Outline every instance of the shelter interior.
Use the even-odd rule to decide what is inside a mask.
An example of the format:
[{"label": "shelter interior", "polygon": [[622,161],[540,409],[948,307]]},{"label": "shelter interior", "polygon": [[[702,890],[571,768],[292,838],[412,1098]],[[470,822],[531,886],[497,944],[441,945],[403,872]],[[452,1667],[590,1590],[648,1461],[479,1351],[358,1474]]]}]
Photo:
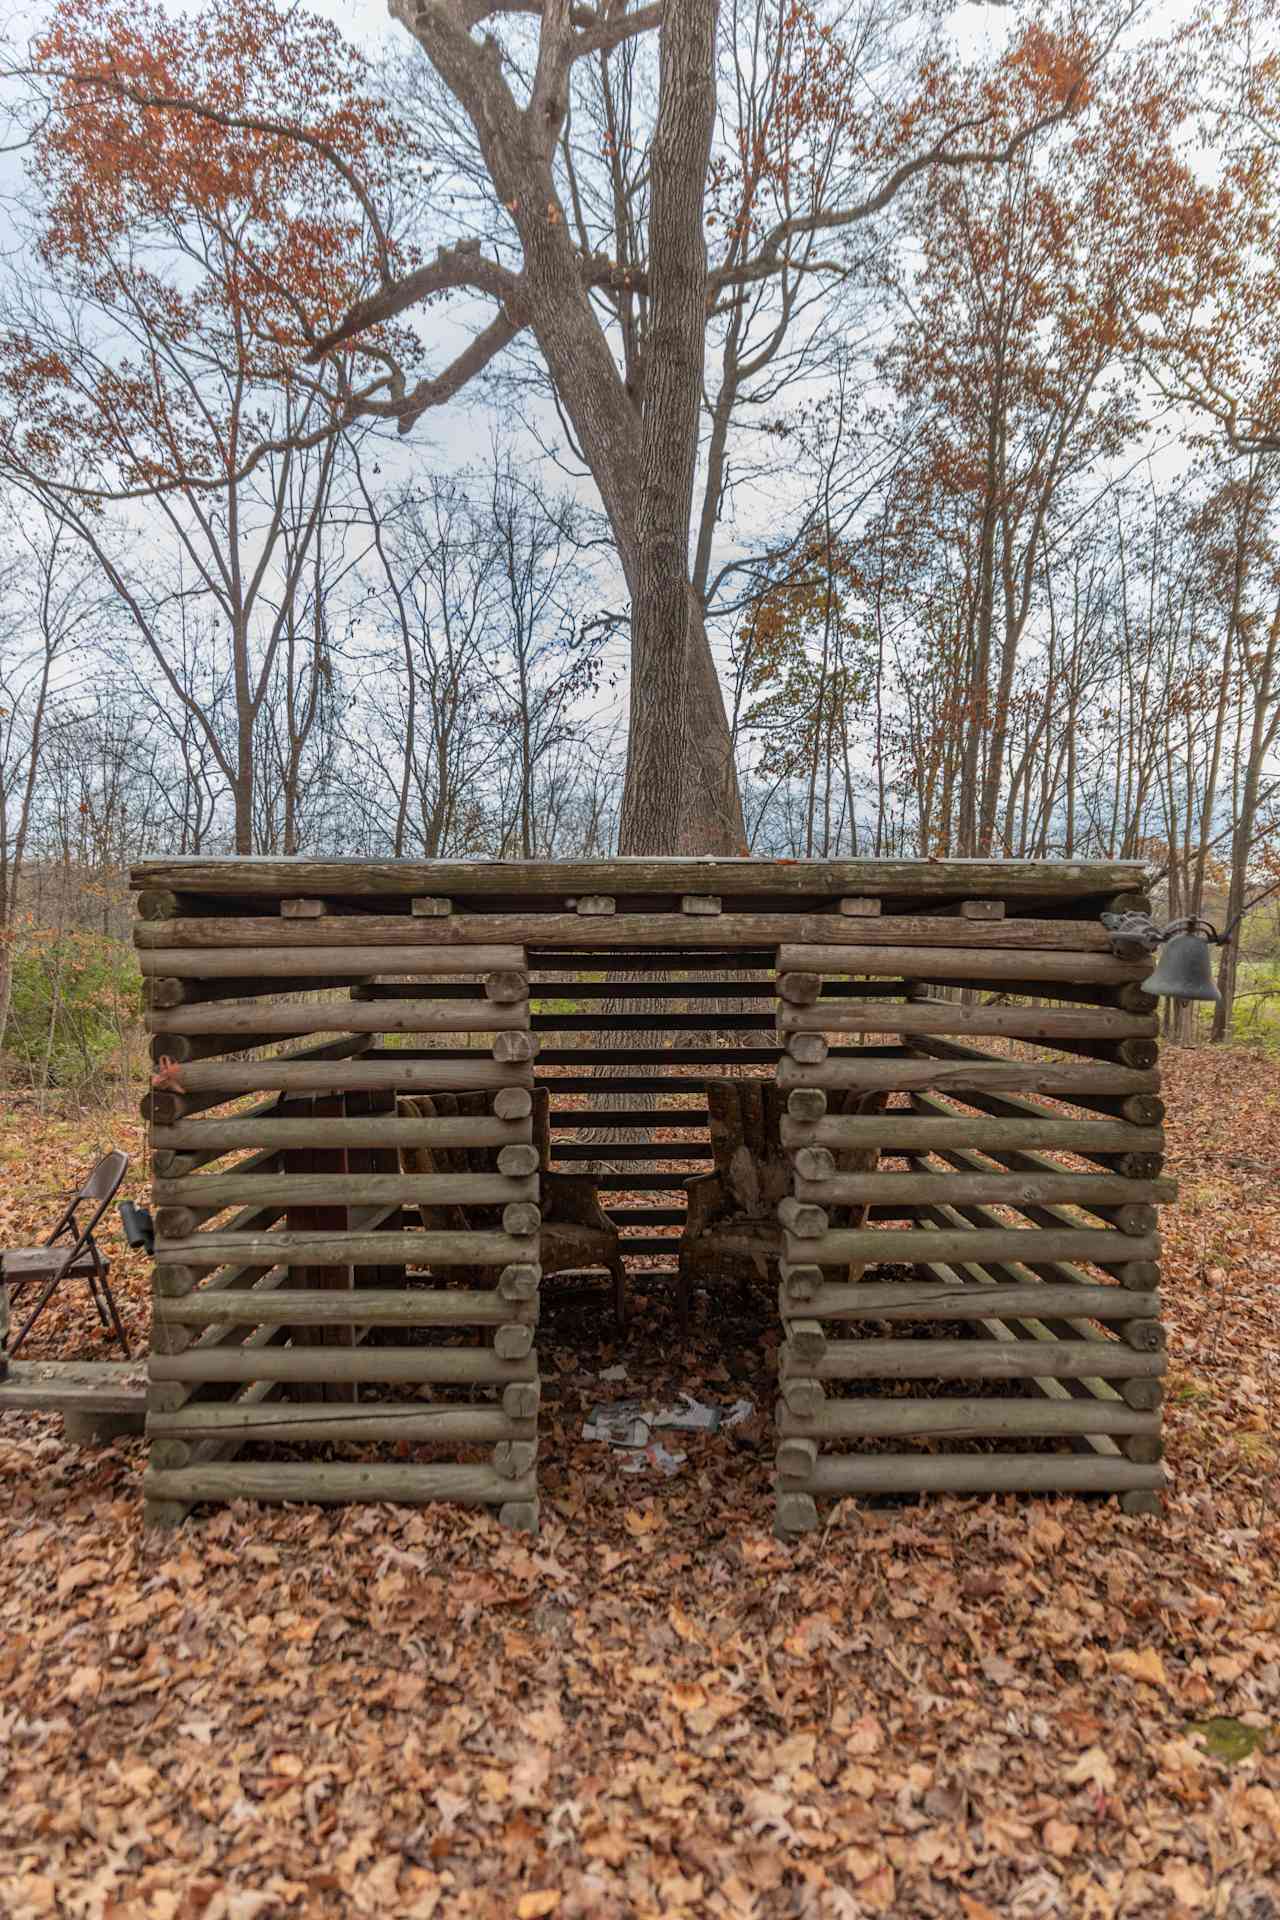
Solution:
[{"label": "shelter interior", "polygon": [[1150,962],[1116,954],[1102,912],[1146,907],[1144,868],[1131,862],[671,860],[388,862],[197,858],[143,863],[133,874],[155,1079],[148,1098],[157,1236],[147,1418],[149,1519],[169,1523],[209,1499],[452,1499],[492,1506],[509,1525],[538,1525],[539,1299],[568,1275],[601,1274],[601,1310],[627,1323],[629,1280],[663,1274],[687,1317],[706,1290],[744,1280],[769,1288],[779,1324],[775,1526],[785,1536],[816,1526],[823,1502],[849,1494],[1057,1490],[1113,1494],[1137,1512],[1158,1500],[1163,1353],[1155,1205],[1166,1199],[1154,1001],[1140,987]]}]

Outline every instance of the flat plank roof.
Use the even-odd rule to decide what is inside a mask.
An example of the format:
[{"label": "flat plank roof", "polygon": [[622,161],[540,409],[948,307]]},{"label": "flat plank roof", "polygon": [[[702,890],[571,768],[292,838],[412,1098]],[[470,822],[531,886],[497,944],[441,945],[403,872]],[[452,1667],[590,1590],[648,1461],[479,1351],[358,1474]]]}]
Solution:
[{"label": "flat plank roof", "polygon": [[556,861],[314,859],[302,856],[188,856],[140,861],[130,871],[134,889],[166,889],[185,894],[247,897],[269,895],[365,898],[540,896],[714,894],[729,898],[870,896],[885,899],[940,900],[993,897],[1008,900],[1089,897],[1144,889],[1152,870],[1142,861],[1011,860],[823,860],[625,857]]}]

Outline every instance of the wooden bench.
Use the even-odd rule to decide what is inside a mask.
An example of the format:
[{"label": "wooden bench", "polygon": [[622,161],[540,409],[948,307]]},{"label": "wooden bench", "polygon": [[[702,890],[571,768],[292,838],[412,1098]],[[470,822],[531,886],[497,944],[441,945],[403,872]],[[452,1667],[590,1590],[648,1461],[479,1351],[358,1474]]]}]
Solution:
[{"label": "wooden bench", "polygon": [[0,1381],[0,1413],[11,1411],[32,1412],[55,1411],[63,1415],[66,1439],[78,1443],[102,1442],[124,1434],[140,1434],[145,1430],[146,1402],[146,1365],[127,1362],[26,1361],[11,1361]]},{"label": "wooden bench", "polygon": [[0,1413],[54,1411],[63,1413],[66,1438],[77,1443],[102,1442],[126,1433],[143,1433],[145,1425],[147,1384],[145,1362],[33,1361],[9,1360],[3,1348],[9,1325],[8,1290],[0,1285]]}]

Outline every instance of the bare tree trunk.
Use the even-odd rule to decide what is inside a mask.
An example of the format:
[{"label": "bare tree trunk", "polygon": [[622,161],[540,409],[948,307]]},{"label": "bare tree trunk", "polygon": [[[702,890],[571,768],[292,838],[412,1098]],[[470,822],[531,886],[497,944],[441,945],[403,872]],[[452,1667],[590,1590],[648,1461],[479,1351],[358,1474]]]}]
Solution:
[{"label": "bare tree trunk", "polygon": [[[1280,602],[1278,602],[1269,625],[1266,643],[1256,660],[1245,659],[1245,670],[1253,691],[1253,708],[1241,799],[1232,837],[1231,869],[1226,925],[1244,908],[1265,761],[1280,728],[1280,708],[1275,701],[1276,669],[1280,646]],[[1238,952],[1241,931],[1221,948],[1218,985],[1223,1000],[1214,1009],[1211,1038],[1218,1043],[1230,1035],[1237,979]]]},{"label": "bare tree trunk", "polygon": [[[707,264],[702,212],[715,109],[714,57],[719,0],[687,0],[667,17],[660,40],[660,94],[651,161],[652,195],[650,238],[652,301],[642,406],[640,476],[632,568],[632,664],[628,754],[620,826],[622,853],[667,853],[718,850],[692,845],[686,793],[706,782],[690,780],[689,748],[699,691],[691,642],[695,612],[689,572],[689,544],[705,348]],[[696,811],[703,815],[710,796],[703,795]],[[701,652],[711,659],[703,630]]]}]

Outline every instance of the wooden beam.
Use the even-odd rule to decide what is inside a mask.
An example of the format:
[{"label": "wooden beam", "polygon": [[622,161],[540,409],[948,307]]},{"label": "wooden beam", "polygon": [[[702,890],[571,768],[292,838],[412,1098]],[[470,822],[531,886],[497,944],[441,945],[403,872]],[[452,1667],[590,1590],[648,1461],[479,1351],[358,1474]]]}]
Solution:
[{"label": "wooden beam", "polygon": [[279,1464],[234,1462],[168,1470],[151,1469],[143,1479],[143,1493],[148,1502],[192,1503],[246,1499],[264,1502],[348,1503],[362,1500],[410,1504],[444,1500],[463,1505],[499,1505],[536,1498],[536,1480],[532,1472],[517,1481],[500,1475],[492,1466],[453,1463],[344,1465],[333,1463]]},{"label": "wooden beam", "polygon": [[1110,1009],[1047,1008],[1036,1006],[987,1006],[932,1002],[892,1005],[823,999],[801,1006],[783,1005],[778,1008],[777,1024],[779,1032],[876,1033],[1007,1036],[1056,1044],[1069,1039],[1122,1040],[1129,1037],[1155,1038],[1159,1030],[1155,1015],[1132,1014]]},{"label": "wooden beam", "polygon": [[[308,976],[340,977],[382,973],[419,975],[482,974],[523,969],[523,949],[503,945],[441,946],[418,944],[400,946],[343,944],[338,945],[271,944],[255,930],[255,946],[172,946],[138,949],[139,966],[144,977],[162,976],[183,979],[303,979]],[[312,931],[324,922],[281,923],[266,921],[263,926],[286,932]],[[419,931],[445,924],[456,942],[455,922],[407,921],[403,923]],[[341,924],[355,931],[346,936],[352,940],[369,936],[354,915]],[[217,922],[185,921],[161,925],[181,925],[189,930],[218,926]],[[152,923],[138,923],[135,934]]]},{"label": "wooden beam", "polygon": [[[1111,955],[1108,933],[1096,919],[1009,919],[996,923],[971,922],[960,928],[947,916],[903,915],[851,920],[839,914],[738,910],[715,914],[609,911],[593,906],[592,946],[614,948],[766,947],[785,942],[783,967],[832,973],[917,973],[923,963],[938,969],[972,968],[974,953],[989,951],[1028,978],[1120,982],[1142,978],[1151,960],[1122,961]],[[466,954],[469,942],[543,949],[582,946],[584,901],[574,913],[461,913],[437,920],[401,915],[342,914],[294,923],[264,917],[195,917],[134,924],[135,945],[144,953],[241,949],[241,971],[264,971],[249,963],[257,956],[285,947],[291,952],[350,950],[346,964],[365,972],[400,972],[412,969],[384,949],[447,950],[452,957]],[[1092,960],[1095,970],[1066,968],[1066,954]],[[183,974],[183,966],[153,964],[143,971]],[[823,958],[787,957],[811,944]],[[478,971],[459,962],[436,971]],[[521,959],[509,956],[490,965],[520,965]],[[371,950],[379,956],[371,966],[360,957]]]},{"label": "wooden beam", "polygon": [[130,885],[206,895],[263,896],[295,891],[343,897],[408,897],[415,894],[551,896],[597,892],[667,894],[713,890],[735,898],[755,894],[834,897],[850,895],[929,899],[986,897],[1070,900],[1144,889],[1150,869],[1141,861],[939,860],[822,860],[787,862],[750,858],[609,858],[587,861],[440,861],[298,860],[265,856],[199,857],[142,860],[131,869]]},{"label": "wooden beam", "polygon": [[[1005,937],[1020,924],[1013,921],[967,925],[965,946],[926,944],[913,932],[913,944],[873,944],[867,934],[875,926],[876,938],[896,924],[888,919],[858,925],[858,944],[839,945],[801,930],[780,933],[779,971],[842,975],[900,976],[914,980],[935,971],[971,981],[1011,979],[1116,984],[1140,980],[1149,969],[1150,961],[1133,962],[1113,958],[1093,936],[1094,928],[1066,921],[1021,923],[1039,928],[1059,927],[1059,939],[1023,943]],[[942,929],[954,940],[955,924],[944,921],[919,923]]]}]

